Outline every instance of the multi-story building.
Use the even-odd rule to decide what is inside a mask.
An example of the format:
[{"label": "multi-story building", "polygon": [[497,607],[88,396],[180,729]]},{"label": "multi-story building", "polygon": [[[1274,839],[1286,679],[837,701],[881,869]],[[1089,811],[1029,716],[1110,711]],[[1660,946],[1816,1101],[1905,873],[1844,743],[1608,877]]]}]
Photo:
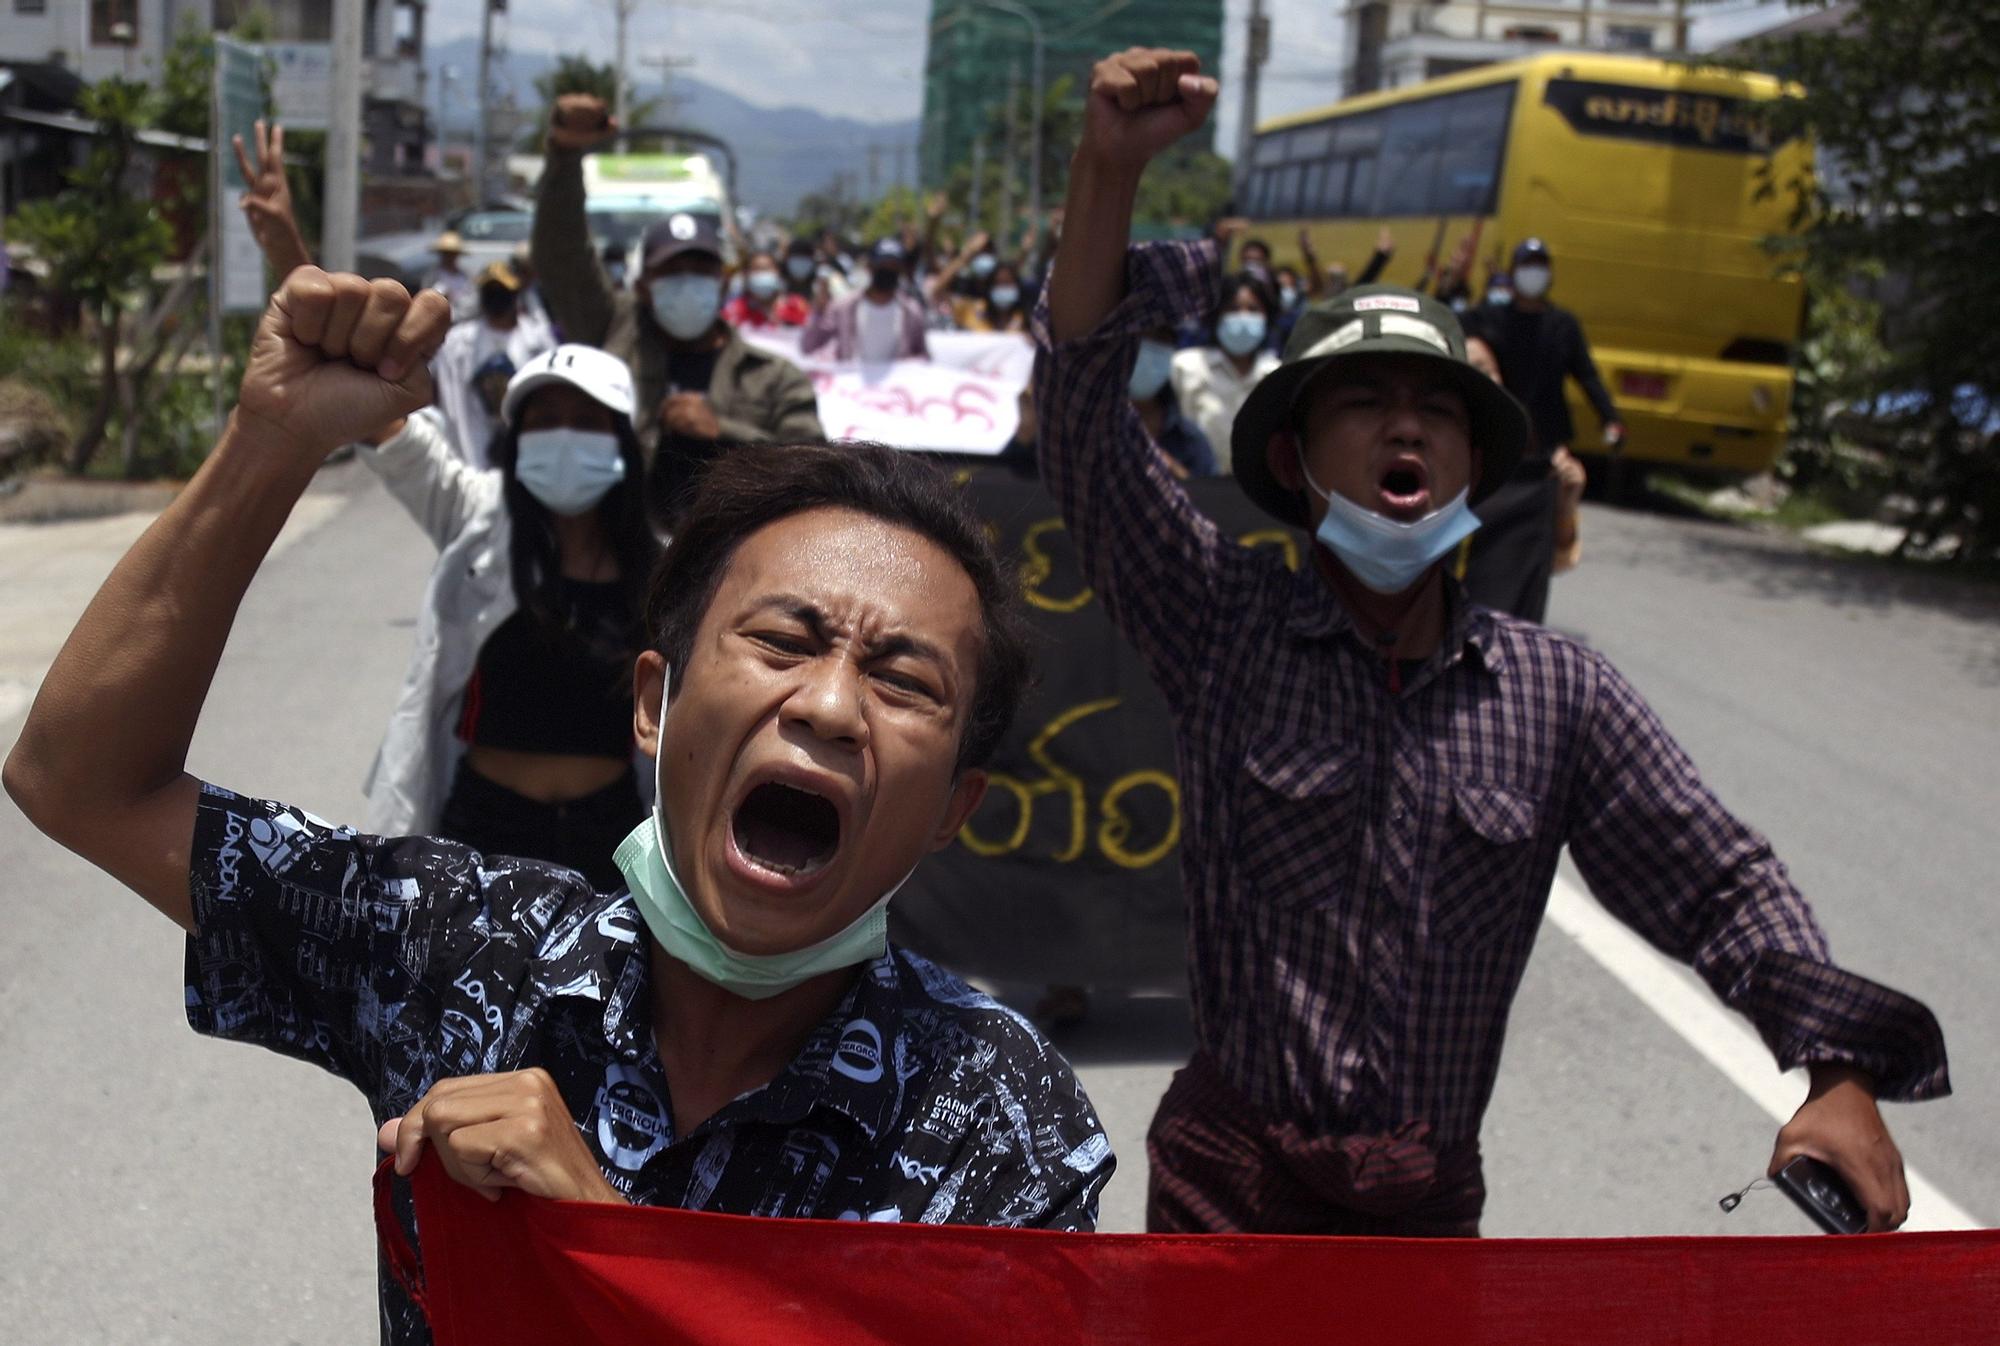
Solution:
[{"label": "multi-story building", "polygon": [[[271,41],[286,43],[326,43],[331,39],[332,0],[139,0],[0,0],[0,62],[52,64],[90,81],[114,75],[135,79],[156,79],[165,53],[180,28],[191,20],[206,30],[230,30],[255,7],[271,17]],[[363,168],[378,175],[412,171],[422,167],[428,135],[422,54],[427,0],[366,0],[364,31],[364,140],[369,152]]]},{"label": "multi-story building", "polygon": [[1355,0],[1347,6],[1350,63],[1345,95],[1412,84],[1474,67],[1560,48],[1667,53],[1687,50],[1688,0],[1446,0]]},{"label": "multi-story building", "polygon": [[[1032,75],[1030,26],[1014,10],[1032,12],[1044,41],[1044,78],[1051,86],[1064,73],[1076,77],[1079,97],[1091,65],[1107,52],[1134,45],[1182,48],[1198,53],[1206,69],[1219,69],[1222,44],[1223,0],[1084,0],[1013,0],[1002,6],[979,0],[932,0],[928,39],[919,172],[925,186],[941,186],[955,168],[974,159],[974,142],[985,136],[987,155],[998,156],[1003,146],[992,133],[994,114],[1006,106],[1011,75],[1025,89]],[[1018,152],[1025,158],[1027,130],[1023,127]]]}]

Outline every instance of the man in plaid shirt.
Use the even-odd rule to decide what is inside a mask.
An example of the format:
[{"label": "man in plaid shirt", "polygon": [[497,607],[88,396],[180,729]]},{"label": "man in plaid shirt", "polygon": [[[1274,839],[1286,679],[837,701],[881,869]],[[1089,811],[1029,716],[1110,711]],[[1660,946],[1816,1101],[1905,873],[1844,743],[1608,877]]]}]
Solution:
[{"label": "man in plaid shirt", "polygon": [[1447,308],[1405,289],[1361,286],[1309,311],[1233,426],[1234,463],[1243,488],[1265,511],[1317,537],[1296,574],[1276,549],[1236,546],[1196,510],[1150,447],[1125,393],[1140,334],[1198,318],[1218,291],[1214,243],[1127,247],[1136,186],[1149,159],[1206,119],[1218,91],[1191,54],[1133,49],[1096,66],[1053,279],[1037,323],[1041,463],[1098,597],[1143,658],[1174,713],[1187,827],[1183,847],[1197,1053],[1172,1084],[1149,1134],[1152,1229],[1424,1235],[1474,1235],[1485,1195],[1477,1142],[1515,993],[1565,844],[1598,899],[1656,946],[1694,967],[1729,1005],[1750,1017],[1783,1067],[1810,1067],[1810,1097],[1778,1135],[1771,1171],[1803,1153],[1833,1164],[1850,1182],[1876,1230],[1899,1226],[1909,1206],[1900,1157],[1876,1101],[1929,1099],[1949,1092],[1941,1030],[1923,1004],[1835,966],[1809,909],[1763,838],[1724,809],[1637,694],[1600,655],[1550,631],[1468,604],[1438,562],[1478,523],[1467,507],[1504,480],[1528,438],[1521,407],[1465,362],[1462,332]]}]

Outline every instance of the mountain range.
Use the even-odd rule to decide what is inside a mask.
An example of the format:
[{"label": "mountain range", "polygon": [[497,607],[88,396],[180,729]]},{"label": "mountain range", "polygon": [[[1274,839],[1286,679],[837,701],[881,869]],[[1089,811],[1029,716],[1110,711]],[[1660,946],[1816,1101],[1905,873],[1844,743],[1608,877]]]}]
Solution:
[{"label": "mountain range", "polygon": [[[676,125],[707,132],[729,142],[738,160],[738,201],[766,214],[788,214],[802,195],[826,189],[843,179],[848,193],[870,198],[900,181],[914,180],[919,122],[915,118],[880,124],[830,116],[799,106],[764,108],[690,76],[675,76],[671,90],[677,105],[669,119]],[[454,67],[454,83],[443,114],[444,132],[456,140],[472,134],[471,92],[478,61],[478,41],[470,37],[429,46],[424,57],[434,92],[444,68]],[[492,103],[504,103],[508,94],[530,119],[540,116],[535,80],[556,65],[555,56],[513,52],[491,71]],[[660,82],[634,79],[634,102],[658,97],[664,91]]]}]

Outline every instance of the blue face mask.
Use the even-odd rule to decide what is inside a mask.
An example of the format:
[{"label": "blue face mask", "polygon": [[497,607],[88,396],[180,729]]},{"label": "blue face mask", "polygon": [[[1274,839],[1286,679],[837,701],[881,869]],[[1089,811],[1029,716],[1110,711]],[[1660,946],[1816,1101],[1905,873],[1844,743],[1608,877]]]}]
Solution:
[{"label": "blue face mask", "polygon": [[[616,849],[613,860],[624,875],[643,921],[664,950],[704,979],[746,999],[760,1000],[781,994],[820,974],[876,960],[887,951],[887,905],[908,874],[843,930],[802,949],[771,955],[748,955],[731,948],[716,936],[690,901],[673,868],[664,815],[664,789],[658,789],[653,815],[633,830]],[[659,723],[664,726],[671,675],[664,680]]]},{"label": "blue face mask", "polygon": [[1234,356],[1243,357],[1257,350],[1264,342],[1267,331],[1267,322],[1264,314],[1260,312],[1233,311],[1222,315],[1217,324],[1216,332],[1218,343],[1223,350]]},{"label": "blue face mask", "polygon": [[769,271],[751,271],[746,278],[745,285],[749,294],[762,301],[767,301],[776,296],[781,288],[781,281],[777,273]]},{"label": "blue face mask", "polygon": [[1127,392],[1134,399],[1143,401],[1155,397],[1165,384],[1171,372],[1173,350],[1161,342],[1149,339],[1141,339]]},{"label": "blue face mask", "polygon": [[974,257],[969,265],[969,270],[974,277],[983,279],[991,275],[997,267],[998,259],[993,254],[983,253]]},{"label": "blue face mask", "polygon": [[691,340],[707,332],[715,322],[721,303],[722,283],[719,277],[685,273],[661,277],[650,284],[649,292],[655,317],[668,334],[679,340]]},{"label": "blue face mask", "polygon": [[1015,286],[994,286],[989,293],[989,300],[996,309],[1007,310],[1012,308],[1019,302],[1019,289]]},{"label": "blue face mask", "polygon": [[1363,507],[1338,494],[1322,490],[1306,469],[1302,451],[1299,464],[1309,488],[1329,505],[1315,535],[1366,588],[1386,596],[1404,592],[1419,581],[1430,568],[1481,525],[1469,507],[1469,487],[1440,509],[1413,522],[1403,523]]},{"label": "blue face mask", "polygon": [[557,515],[578,515],[590,511],[625,475],[625,463],[615,434],[558,427],[524,432],[518,436],[515,476],[527,491]]}]

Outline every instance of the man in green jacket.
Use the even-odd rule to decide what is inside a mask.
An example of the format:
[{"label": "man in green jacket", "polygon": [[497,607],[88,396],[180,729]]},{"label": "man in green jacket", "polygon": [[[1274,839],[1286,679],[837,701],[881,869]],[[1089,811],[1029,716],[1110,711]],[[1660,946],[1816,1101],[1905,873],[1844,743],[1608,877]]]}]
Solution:
[{"label": "man in green jacket", "polygon": [[559,98],[548,136],[533,225],[532,256],[548,308],[565,340],[596,345],[627,361],[634,377],[640,413],[634,419],[650,465],[649,495],[661,523],[671,526],[700,467],[734,443],[823,439],[813,386],[798,366],[747,343],[719,316],[725,267],[717,221],[705,214],[677,213],[650,225],[643,237],[636,281],[630,290],[612,287],[589,240],[581,157],[617,131],[601,99],[585,94]]}]

